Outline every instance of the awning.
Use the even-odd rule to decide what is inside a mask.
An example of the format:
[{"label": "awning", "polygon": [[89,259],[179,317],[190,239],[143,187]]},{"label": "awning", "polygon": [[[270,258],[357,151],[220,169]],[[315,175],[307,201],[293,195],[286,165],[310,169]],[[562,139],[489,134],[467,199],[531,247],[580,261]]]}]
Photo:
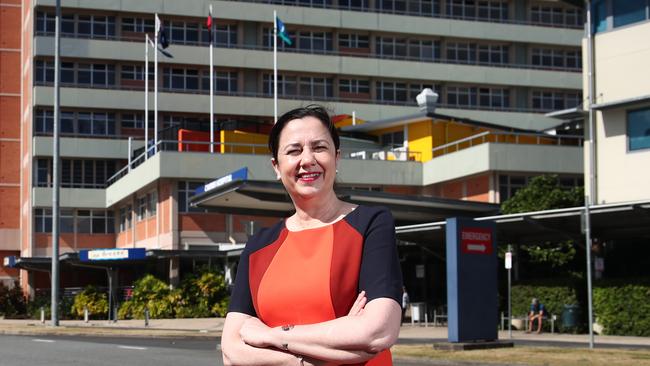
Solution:
[{"label": "awning", "polygon": [[[335,192],[339,198],[345,201],[357,204],[386,206],[390,209],[397,222],[405,223],[419,223],[442,219],[453,216],[464,216],[475,217],[498,212],[498,205],[476,202],[436,198],[427,196],[415,195],[403,195],[381,192],[358,190],[346,188],[336,188]],[[190,201],[192,205],[225,213],[245,214],[286,217],[293,213],[293,203],[281,183],[260,181],[236,180],[207,190],[192,197]]]},{"label": "awning", "polygon": [[[584,206],[562,209],[474,218],[478,221],[494,221],[497,226],[497,237],[500,242],[538,243],[543,241],[575,239],[579,241],[584,239],[582,231],[584,211]],[[624,203],[595,205],[590,207],[592,237],[597,238],[602,241],[616,239],[650,239],[650,200]],[[445,221],[437,221],[424,224],[400,226],[396,230],[399,239],[424,244],[444,246],[445,238]]]},{"label": "awning", "polygon": [[593,109],[598,110],[605,110],[609,109],[622,108],[635,105],[642,104],[650,103],[650,95],[645,95],[637,97],[629,98],[608,102],[599,103],[592,106]]}]

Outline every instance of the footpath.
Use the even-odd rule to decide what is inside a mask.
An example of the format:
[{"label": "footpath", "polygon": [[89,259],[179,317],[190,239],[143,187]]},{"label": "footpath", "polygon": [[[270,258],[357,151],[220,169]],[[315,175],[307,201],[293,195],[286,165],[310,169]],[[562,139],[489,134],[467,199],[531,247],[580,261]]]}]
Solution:
[{"label": "footpath", "polygon": [[[62,320],[58,327],[52,327],[49,321],[42,323],[36,320],[0,319],[0,334],[10,335],[55,336],[59,335],[76,336],[109,336],[132,337],[161,338],[197,338],[216,339],[220,337],[224,322],[224,318],[205,318],[191,319],[151,319],[146,327],[143,320],[121,320],[115,323],[104,320],[91,320],[87,323],[82,320]],[[536,334],[513,331],[512,341],[516,344],[547,346],[575,346],[588,345],[588,335],[549,333]],[[428,344],[436,342],[445,342],[447,338],[447,327],[422,326],[406,324],[401,329],[398,344]],[[595,345],[626,348],[650,347],[650,337],[606,336],[595,335]],[[499,331],[499,340],[510,340],[507,331]]]}]

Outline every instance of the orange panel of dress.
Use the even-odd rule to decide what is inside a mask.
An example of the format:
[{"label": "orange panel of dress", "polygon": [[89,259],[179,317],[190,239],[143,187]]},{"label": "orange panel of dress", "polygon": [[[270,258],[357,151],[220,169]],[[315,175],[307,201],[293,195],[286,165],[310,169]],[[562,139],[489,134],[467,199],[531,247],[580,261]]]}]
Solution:
[{"label": "orange panel of dress", "polygon": [[[401,299],[402,279],[395,243],[395,230],[393,218],[386,208],[360,206],[337,222],[321,227],[296,231],[287,230],[284,220],[270,228],[262,230],[249,239],[240,260],[229,310],[257,317],[270,327],[292,324],[299,325],[323,322],[347,315],[359,292],[365,290],[368,301],[383,297],[394,299],[399,304]],[[393,365],[390,350],[386,350],[362,365],[377,366]]]}]

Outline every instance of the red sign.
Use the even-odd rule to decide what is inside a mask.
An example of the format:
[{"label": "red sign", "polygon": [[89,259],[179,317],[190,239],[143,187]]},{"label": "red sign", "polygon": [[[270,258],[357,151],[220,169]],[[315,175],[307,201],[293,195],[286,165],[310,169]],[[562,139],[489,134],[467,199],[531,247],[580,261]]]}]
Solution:
[{"label": "red sign", "polygon": [[464,254],[482,254],[487,255],[493,253],[492,232],[489,228],[463,228],[461,231],[461,249]]}]

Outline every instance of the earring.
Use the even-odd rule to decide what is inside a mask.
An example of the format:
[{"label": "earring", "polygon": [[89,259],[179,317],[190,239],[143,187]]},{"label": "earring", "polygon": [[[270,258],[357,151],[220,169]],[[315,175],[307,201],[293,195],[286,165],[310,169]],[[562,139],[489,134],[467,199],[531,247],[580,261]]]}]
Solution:
[{"label": "earring", "polygon": [[276,176],[276,180],[280,181],[281,180],[281,176],[277,175],[279,176]]},{"label": "earring", "polygon": [[337,170],[336,168],[335,173],[338,174],[339,172],[338,168]]}]

